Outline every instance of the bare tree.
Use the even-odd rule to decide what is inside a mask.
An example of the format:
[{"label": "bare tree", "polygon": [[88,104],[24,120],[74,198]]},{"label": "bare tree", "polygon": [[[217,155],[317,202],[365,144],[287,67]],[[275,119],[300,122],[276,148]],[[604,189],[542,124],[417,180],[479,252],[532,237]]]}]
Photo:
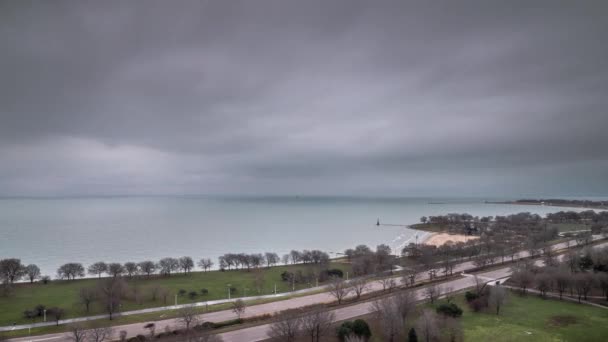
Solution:
[{"label": "bare tree", "polygon": [[433,304],[437,298],[438,299],[441,295],[442,289],[439,285],[433,284],[428,286],[424,289],[425,296],[427,297],[431,304]]},{"label": "bare tree", "polygon": [[55,321],[57,326],[59,325],[59,321],[65,316],[66,312],[63,308],[55,307],[51,307],[53,308],[47,309],[47,314],[52,317],[53,317]]},{"label": "bare tree", "polygon": [[332,277],[328,285],[329,293],[336,298],[338,304],[341,304],[342,300],[350,293],[351,289],[347,283],[342,278],[338,277]]},{"label": "bare tree", "polygon": [[24,274],[24,268],[22,264],[20,259],[11,258],[9,259],[4,259],[0,260],[0,282],[4,283],[11,284],[15,281],[18,281]]},{"label": "bare tree", "polygon": [[571,279],[570,275],[564,270],[559,270],[553,274],[553,279],[555,286],[555,287],[559,294],[559,298],[562,299],[563,293],[567,290],[570,285]]},{"label": "bare tree", "polygon": [[239,299],[232,303],[232,311],[237,315],[238,319],[242,319],[241,318],[244,313],[246,309],[246,304],[243,300]]},{"label": "bare tree", "polygon": [[440,332],[437,314],[433,310],[425,309],[420,316],[416,322],[416,331],[418,335],[420,341],[429,342],[433,341],[438,340],[440,336]]},{"label": "bare tree", "polygon": [[383,289],[383,291],[386,291],[391,292],[393,288],[395,288],[397,284],[396,283],[395,279],[391,277],[387,278],[383,278],[377,281],[382,285]]},{"label": "bare tree", "polygon": [[184,274],[185,275],[191,271],[194,267],[194,262],[192,258],[187,256],[184,256],[179,259],[179,268],[183,270]]},{"label": "bare tree", "polygon": [[397,302],[390,297],[386,297],[372,302],[371,310],[381,324],[382,332],[385,341],[393,342],[397,340],[404,328],[403,323]]},{"label": "bare tree", "polygon": [[31,284],[32,283],[37,279],[40,277],[40,270],[38,266],[34,264],[32,264],[25,266],[24,271],[24,272]]},{"label": "bare tree", "polygon": [[178,310],[177,317],[176,321],[181,324],[185,325],[186,331],[189,331],[191,326],[196,324],[198,318],[196,309],[194,305],[188,305]]},{"label": "bare tree", "polygon": [[418,274],[417,270],[412,268],[408,268],[403,275],[401,281],[402,284],[409,287],[413,286],[415,284],[416,278]]},{"label": "bare tree", "polygon": [[608,274],[604,272],[601,272],[596,274],[596,278],[598,287],[602,290],[602,292],[606,298],[606,301],[608,301]]},{"label": "bare tree", "polygon": [[172,272],[179,270],[179,260],[175,258],[167,257],[169,258],[164,258],[159,261],[158,266],[160,268],[160,272],[164,275],[166,275],[170,276]]},{"label": "bare tree", "polygon": [[275,265],[279,262],[280,258],[279,257],[276,253],[270,252],[266,252],[265,255],[265,260],[268,267],[274,266]]},{"label": "bare tree", "polygon": [[206,272],[206,271],[212,267],[214,263],[213,262],[210,258],[203,258],[198,262],[198,266]]},{"label": "bare tree", "polygon": [[286,313],[280,315],[276,317],[274,322],[270,324],[267,334],[273,341],[278,341],[293,342],[300,335],[301,331],[302,321],[301,317],[294,313]]},{"label": "bare tree", "polygon": [[114,319],[112,315],[120,310],[121,300],[123,296],[126,291],[126,283],[120,278],[106,278],[108,279],[103,279],[98,282],[98,289],[100,296],[102,302],[105,310],[109,315],[110,320]]},{"label": "bare tree", "polygon": [[131,277],[138,274],[139,270],[138,264],[137,264],[133,262],[126,262],[124,265],[124,269],[128,276]]},{"label": "bare tree", "polygon": [[497,285],[490,288],[489,303],[495,308],[497,316],[500,312],[500,309],[503,305],[506,300],[507,296],[507,291],[501,286]]},{"label": "bare tree", "polygon": [[397,307],[400,316],[404,324],[409,314],[416,308],[416,304],[417,300],[415,292],[408,290],[404,291],[400,291],[393,297]]},{"label": "bare tree", "polygon": [[446,317],[443,319],[443,323],[442,335],[445,336],[447,341],[454,342],[459,342],[464,341],[464,335],[462,327],[460,321],[452,317]]},{"label": "bare tree", "polygon": [[82,304],[85,308],[86,313],[89,313],[90,309],[90,305],[96,300],[97,296],[97,294],[95,290],[91,288],[86,287],[84,288],[80,288],[78,295],[78,299],[80,304]]},{"label": "bare tree", "polygon": [[61,279],[73,280],[77,277],[82,277],[85,275],[84,268],[81,263],[68,263],[59,267],[57,271],[57,276]]},{"label": "bare tree", "polygon": [[535,278],[535,282],[536,288],[540,293],[542,297],[545,297],[547,292],[551,291],[553,287],[553,277],[550,275],[546,273],[540,273],[542,274],[538,274]]},{"label": "bare tree", "polygon": [[577,293],[579,304],[582,296],[587,301],[587,296],[593,285],[594,279],[592,275],[588,273],[581,273],[574,275],[573,281],[574,287]]},{"label": "bare tree", "polygon": [[72,324],[68,326],[68,329],[67,338],[72,341],[77,342],[84,342],[87,340],[88,334],[87,332],[82,325],[78,324]]},{"label": "bare tree", "polygon": [[335,318],[335,314],[330,311],[325,311],[320,308],[310,312],[302,317],[302,330],[311,338],[311,342],[317,342],[321,341],[322,337],[330,334],[332,324]]},{"label": "bare tree", "polygon": [[120,276],[125,272],[125,268],[119,263],[112,263],[108,264],[108,269],[107,273],[111,276],[115,278]]},{"label": "bare tree", "polygon": [[529,271],[524,269],[519,269],[521,270],[517,270],[512,274],[511,278],[517,285],[517,286],[521,288],[522,292],[525,296],[526,292],[526,290],[534,281],[534,275],[533,273]]},{"label": "bare tree", "polygon": [[113,328],[111,327],[107,327],[97,326],[92,328],[91,328],[88,333],[89,337],[89,340],[93,342],[102,342],[108,340],[110,340],[113,333]]},{"label": "bare tree", "polygon": [[107,264],[104,262],[96,262],[88,267],[88,274],[98,276],[98,278],[100,278],[102,274],[107,272],[108,268]]},{"label": "bare tree", "polygon": [[156,265],[154,262],[150,261],[142,261],[144,262],[140,262],[138,265],[139,268],[142,273],[147,275],[148,277],[156,271]]},{"label": "bare tree", "polygon": [[352,289],[356,295],[356,299],[358,300],[364,291],[368,288],[368,284],[365,278],[360,277],[355,279],[350,282]]},{"label": "bare tree", "polygon": [[291,262],[294,264],[300,262],[302,257],[302,253],[296,250],[292,250],[290,253]]}]

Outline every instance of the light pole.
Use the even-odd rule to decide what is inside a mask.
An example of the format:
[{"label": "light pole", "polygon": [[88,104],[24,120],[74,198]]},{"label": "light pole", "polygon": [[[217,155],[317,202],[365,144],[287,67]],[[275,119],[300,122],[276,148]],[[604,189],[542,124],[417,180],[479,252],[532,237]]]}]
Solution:
[{"label": "light pole", "polygon": [[274,293],[276,296],[277,292],[277,286],[275,282],[274,287]]},{"label": "light pole", "polygon": [[47,320],[46,315],[47,310],[45,308],[43,311],[44,318],[44,322],[48,321]]},{"label": "light pole", "polygon": [[231,297],[231,284],[227,284],[228,292],[228,298],[230,301]]},{"label": "light pole", "polygon": [[177,306],[178,305],[177,300],[178,295],[176,293],[175,296],[175,306]]}]

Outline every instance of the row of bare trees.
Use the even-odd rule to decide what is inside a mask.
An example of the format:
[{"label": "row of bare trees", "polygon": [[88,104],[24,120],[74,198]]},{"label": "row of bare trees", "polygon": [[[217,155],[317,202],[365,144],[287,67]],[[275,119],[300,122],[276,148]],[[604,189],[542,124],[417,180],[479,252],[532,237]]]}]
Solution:
[{"label": "row of bare trees", "polygon": [[11,284],[24,278],[32,283],[36,280],[40,278],[41,275],[39,267],[37,265],[33,264],[26,265],[22,263],[20,259],[12,258],[5,259],[0,259],[0,282],[7,284]]},{"label": "row of bare trees", "polygon": [[313,342],[318,342],[323,340],[327,336],[332,335],[332,331],[331,327],[335,318],[335,314],[322,308],[318,308],[306,313],[295,311],[285,312],[277,315],[274,322],[270,326],[268,332],[268,336],[275,340],[290,342],[294,341],[300,337],[307,337]]},{"label": "row of bare trees", "polygon": [[545,261],[544,266],[537,266],[531,262],[521,262],[514,266],[511,281],[518,286],[524,295],[529,289],[536,289],[543,298],[550,292],[556,293],[561,300],[565,294],[577,298],[579,302],[583,299],[587,300],[590,293],[596,292],[608,301],[608,246],[600,249],[593,249],[589,248],[569,252],[560,260],[551,257],[550,262]]}]

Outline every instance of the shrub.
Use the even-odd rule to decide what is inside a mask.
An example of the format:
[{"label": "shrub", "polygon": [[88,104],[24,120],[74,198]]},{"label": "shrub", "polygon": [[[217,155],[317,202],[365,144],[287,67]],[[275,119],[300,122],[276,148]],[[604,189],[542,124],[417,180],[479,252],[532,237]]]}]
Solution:
[{"label": "shrub", "polygon": [[477,298],[468,303],[470,304],[469,305],[474,312],[478,312],[480,311],[487,306],[487,302],[483,300],[485,299],[483,298]]},{"label": "shrub", "polygon": [[343,276],[343,271],[339,269],[328,269],[327,271],[326,269],[326,274],[330,277],[338,277],[342,278]]},{"label": "shrub", "polygon": [[41,304],[37,304],[34,309],[38,317],[42,317],[44,314],[44,310],[47,308],[43,305]]},{"label": "shrub", "polygon": [[192,299],[196,298],[198,295],[199,294],[195,291],[190,291],[188,294],[189,298]]},{"label": "shrub", "polygon": [[180,289],[178,292],[178,294],[181,296],[183,296],[188,292],[184,289]]},{"label": "shrub", "polygon": [[454,303],[450,303],[448,304],[443,304],[439,305],[436,309],[437,313],[456,318],[462,316],[463,310]]},{"label": "shrub", "polygon": [[479,296],[475,293],[468,291],[466,291],[465,296],[466,301],[469,302],[470,302],[478,298]]},{"label": "shrub", "polygon": [[285,271],[281,273],[281,277],[282,281],[289,281],[292,279],[290,278],[294,276],[295,275],[291,272]]},{"label": "shrub", "polygon": [[35,310],[25,310],[23,313],[23,317],[27,319],[33,319],[39,316]]},{"label": "shrub", "polygon": [[414,328],[413,327],[409,330],[408,337],[408,342],[418,342],[418,340],[416,332]]},{"label": "shrub", "polygon": [[204,288],[200,290],[202,296],[203,295],[207,295],[209,293],[208,289]]},{"label": "shrub", "polygon": [[42,283],[46,285],[47,284],[51,282],[51,278],[48,276],[43,276],[41,279]]},{"label": "shrub", "polygon": [[371,336],[371,330],[367,322],[361,319],[358,319],[353,322],[352,328],[352,332],[359,337],[363,337],[368,340]]},{"label": "shrub", "polygon": [[353,331],[353,322],[349,321],[344,321],[337,330],[337,334],[340,341],[345,341],[345,340]]},{"label": "shrub", "polygon": [[237,292],[237,288],[234,287],[230,287],[230,292],[231,294],[235,294]]}]

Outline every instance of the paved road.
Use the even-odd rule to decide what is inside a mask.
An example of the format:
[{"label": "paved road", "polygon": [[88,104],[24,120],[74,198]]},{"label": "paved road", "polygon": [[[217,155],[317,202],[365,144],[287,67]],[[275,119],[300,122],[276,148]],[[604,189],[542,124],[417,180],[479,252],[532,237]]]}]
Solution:
[{"label": "paved road", "polygon": [[[245,311],[244,318],[257,316],[265,314],[271,314],[285,310],[303,307],[321,303],[327,303],[335,301],[334,297],[325,292],[274,302],[250,306]],[[267,324],[225,333],[221,335],[225,341],[246,342],[266,339]],[[342,320],[362,315],[369,312],[369,303],[362,303],[335,310],[336,320]],[[230,309],[201,315],[200,320],[218,322],[238,318]],[[462,277],[445,283],[441,286],[457,291],[474,286],[476,281],[471,277]],[[7,340],[12,342],[39,341],[46,341],[53,342],[66,340],[65,333],[43,335],[34,337],[18,338]],[[510,275],[510,266],[482,273],[478,275],[487,281],[492,280],[506,278]],[[147,330],[143,329],[144,323],[135,323],[115,327],[115,334],[122,330],[127,331],[129,338],[138,334],[146,334]],[[168,319],[155,322],[157,331],[163,331],[165,327],[179,327],[174,319]],[[454,267],[454,273],[461,273],[474,268],[473,262],[464,262]],[[383,286],[378,282],[371,282],[365,293],[381,291]],[[428,279],[428,273],[421,273],[417,277],[418,281]],[[566,247],[566,243],[555,244],[554,249],[561,249]],[[527,252],[520,252],[515,259],[529,256]],[[422,296],[422,290],[417,290],[417,295]],[[394,277],[399,282],[400,277]],[[600,245],[605,246],[607,242]]]}]

